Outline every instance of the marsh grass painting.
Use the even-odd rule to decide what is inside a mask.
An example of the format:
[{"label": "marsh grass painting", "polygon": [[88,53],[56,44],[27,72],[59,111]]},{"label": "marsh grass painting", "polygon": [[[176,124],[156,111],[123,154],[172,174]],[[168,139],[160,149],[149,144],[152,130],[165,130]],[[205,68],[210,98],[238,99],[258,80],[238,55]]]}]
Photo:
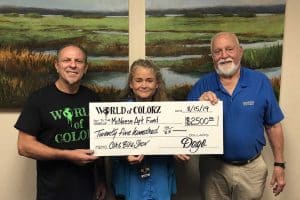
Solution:
[{"label": "marsh grass painting", "polygon": [[[80,45],[87,49],[89,64],[89,74],[97,73],[116,72],[128,73],[128,11],[114,12],[79,11],[35,8],[0,6],[0,107],[10,108],[15,107],[21,107],[28,95],[39,88],[52,82],[56,77],[56,72],[54,69],[54,62],[57,49],[65,44],[72,43]],[[103,96],[110,96],[110,100],[114,100],[119,92],[119,89],[94,83],[89,83],[88,77],[84,79],[84,84],[98,92]],[[124,59],[114,59],[121,56]]]},{"label": "marsh grass painting", "polygon": [[[223,31],[228,31],[236,33],[244,50],[242,65],[250,68],[259,70],[267,74],[271,81],[277,96],[279,95],[280,83],[280,69],[282,61],[282,46],[284,27],[285,2],[280,0],[268,1],[261,1],[261,5],[258,1],[212,1],[208,0],[196,1],[191,0],[187,1],[175,1],[180,5],[169,4],[168,6],[161,4],[156,0],[148,0],[146,23],[146,53],[148,57],[155,60],[161,68],[179,74],[175,79],[186,78],[187,81],[181,83],[187,88],[195,82],[195,76],[201,77],[203,74],[214,70],[212,60],[210,54],[210,39],[215,33]],[[186,93],[181,94],[180,100]],[[185,77],[191,77],[190,81]]]},{"label": "marsh grass painting", "polygon": [[[9,1],[0,1],[0,108],[8,108],[21,107],[29,94],[33,91],[53,81],[56,76],[53,63],[57,49],[64,44],[71,43],[79,44],[88,50],[89,71],[84,80],[84,84],[101,94],[103,101],[118,101],[121,90],[125,86],[128,69],[128,7],[128,1],[124,0],[117,7],[121,7],[125,5],[126,9],[117,10],[113,0],[107,0],[105,5],[101,5],[102,11],[95,10],[100,1],[92,0],[88,5],[79,0],[75,0],[74,5],[78,6],[72,10],[68,4],[62,9],[57,9],[45,2],[39,2],[39,6],[34,7],[35,1],[25,1],[30,7],[24,7],[25,3],[13,0]],[[146,49],[147,57],[153,60],[162,70],[170,96],[175,100],[184,100],[191,86],[202,74],[213,70],[209,49],[212,35],[220,31],[232,31],[238,35],[244,50],[243,65],[271,74],[270,78],[274,87],[275,93],[279,95],[283,37],[285,4],[284,0],[272,0],[280,3],[259,5],[251,6],[250,0],[247,5],[230,5],[231,0],[218,1],[218,6],[204,7],[215,0],[204,0],[200,1],[188,0],[177,0],[167,4],[168,0],[145,0],[147,6],[146,25]],[[12,7],[2,5],[18,2],[20,4]],[[60,6],[65,5],[66,1],[60,1]],[[175,8],[159,6],[164,4]],[[83,6],[91,6],[92,11]],[[241,4],[248,2],[240,0]],[[116,12],[110,11],[116,9]]]},{"label": "marsh grass painting", "polygon": [[2,106],[18,105],[23,103],[24,99],[28,94],[34,90],[38,89],[41,85],[45,85],[49,82],[48,75],[52,70],[53,57],[39,53],[33,53],[27,49],[18,49],[6,47],[0,48],[0,101]]}]

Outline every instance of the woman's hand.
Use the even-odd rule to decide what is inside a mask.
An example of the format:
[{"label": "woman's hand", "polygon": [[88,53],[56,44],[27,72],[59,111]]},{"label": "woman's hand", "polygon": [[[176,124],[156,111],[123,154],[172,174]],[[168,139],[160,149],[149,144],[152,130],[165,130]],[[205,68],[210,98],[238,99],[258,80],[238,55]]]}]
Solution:
[{"label": "woman's hand", "polygon": [[178,161],[189,161],[190,160],[190,156],[189,155],[181,154],[177,154],[179,155],[174,155],[174,158]]},{"label": "woman's hand", "polygon": [[130,155],[126,157],[128,158],[127,159],[130,164],[137,164],[141,163],[142,159],[143,161],[144,155]]}]

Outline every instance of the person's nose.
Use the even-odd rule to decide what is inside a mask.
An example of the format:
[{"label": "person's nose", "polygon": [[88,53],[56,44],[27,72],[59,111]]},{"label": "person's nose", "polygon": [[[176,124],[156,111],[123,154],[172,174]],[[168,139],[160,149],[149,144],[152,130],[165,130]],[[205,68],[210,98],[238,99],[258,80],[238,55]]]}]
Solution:
[{"label": "person's nose", "polygon": [[75,66],[76,68],[76,61],[75,60],[71,60],[70,65],[70,66],[74,68]]},{"label": "person's nose", "polygon": [[227,53],[226,49],[223,49],[221,52],[221,58],[224,59],[228,57],[228,53]]},{"label": "person's nose", "polygon": [[142,81],[141,87],[145,88],[147,86],[146,81]]}]

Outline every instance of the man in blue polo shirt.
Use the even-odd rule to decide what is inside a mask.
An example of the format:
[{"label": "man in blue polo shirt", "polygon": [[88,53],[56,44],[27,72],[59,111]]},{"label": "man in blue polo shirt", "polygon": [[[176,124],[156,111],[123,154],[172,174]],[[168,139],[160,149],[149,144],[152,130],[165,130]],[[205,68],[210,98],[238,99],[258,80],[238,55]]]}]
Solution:
[{"label": "man in blue polo shirt", "polygon": [[285,179],[284,170],[285,166],[283,154],[283,132],[280,122],[284,117],[274,95],[270,82],[266,76],[259,72],[251,70],[240,65],[243,51],[235,34],[227,32],[222,32],[215,35],[211,41],[211,50],[215,71],[206,75],[194,85],[188,96],[188,100],[200,100],[209,101],[215,105],[219,100],[223,101],[224,125],[224,154],[219,156],[200,156],[199,169],[200,167],[200,183],[202,199],[206,200],[235,199],[233,200],[250,199],[261,199],[265,185],[267,176],[267,167],[261,155],[261,152],[266,143],[264,135],[265,130],[271,145],[274,157],[274,168],[272,178],[270,184],[276,197],[282,191],[285,185]]}]

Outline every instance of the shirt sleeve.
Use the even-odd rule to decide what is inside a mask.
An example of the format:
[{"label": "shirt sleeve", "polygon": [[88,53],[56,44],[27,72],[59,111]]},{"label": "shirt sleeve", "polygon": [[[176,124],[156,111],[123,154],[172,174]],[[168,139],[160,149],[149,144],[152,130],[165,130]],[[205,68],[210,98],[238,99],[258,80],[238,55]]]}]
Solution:
[{"label": "shirt sleeve", "polygon": [[264,120],[264,124],[267,125],[273,125],[283,120],[284,116],[282,111],[275,96],[272,86],[269,80],[269,79],[266,78],[264,81],[265,91],[267,91],[266,94],[266,100],[267,102],[265,110]]},{"label": "shirt sleeve", "polygon": [[20,131],[24,132],[33,136],[37,136],[41,128],[41,124],[40,113],[38,107],[38,102],[34,96],[30,96],[32,97],[29,97],[23,108],[19,117],[14,127]]}]

